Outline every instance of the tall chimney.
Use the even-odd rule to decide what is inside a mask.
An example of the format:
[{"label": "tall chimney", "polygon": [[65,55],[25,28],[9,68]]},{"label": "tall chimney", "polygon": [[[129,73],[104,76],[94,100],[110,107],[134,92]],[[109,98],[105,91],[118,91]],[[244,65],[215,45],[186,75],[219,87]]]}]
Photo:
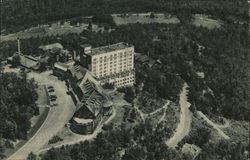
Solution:
[{"label": "tall chimney", "polygon": [[74,49],[73,54],[73,59],[76,60],[77,59],[76,52]]},{"label": "tall chimney", "polygon": [[17,39],[18,43],[18,54],[20,55],[21,54],[20,45],[20,39],[19,38]]}]

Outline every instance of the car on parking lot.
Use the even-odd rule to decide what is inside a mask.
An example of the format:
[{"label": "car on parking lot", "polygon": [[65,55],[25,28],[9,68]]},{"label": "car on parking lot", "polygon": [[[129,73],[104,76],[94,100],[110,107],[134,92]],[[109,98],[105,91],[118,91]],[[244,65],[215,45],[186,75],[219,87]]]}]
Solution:
[{"label": "car on parking lot", "polygon": [[51,102],[50,106],[53,107],[59,105],[55,102]]},{"label": "car on parking lot", "polygon": [[56,92],[54,91],[56,90],[52,89],[47,90],[50,92]]},{"label": "car on parking lot", "polygon": [[55,95],[51,95],[48,97],[57,99],[57,96]]},{"label": "car on parking lot", "polygon": [[56,98],[50,98],[50,101],[56,101]]},{"label": "car on parking lot", "polygon": [[49,89],[55,89],[53,88],[55,87],[51,86],[46,87]]}]

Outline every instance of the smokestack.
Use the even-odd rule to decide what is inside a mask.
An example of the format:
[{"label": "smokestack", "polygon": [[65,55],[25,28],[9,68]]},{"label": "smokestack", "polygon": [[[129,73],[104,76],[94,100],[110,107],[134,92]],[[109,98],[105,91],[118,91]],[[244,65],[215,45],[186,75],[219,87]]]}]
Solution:
[{"label": "smokestack", "polygon": [[76,60],[77,59],[76,52],[74,49],[73,54],[73,59]]},{"label": "smokestack", "polygon": [[21,54],[20,45],[20,39],[19,38],[17,39],[18,43],[18,54],[20,55]]}]

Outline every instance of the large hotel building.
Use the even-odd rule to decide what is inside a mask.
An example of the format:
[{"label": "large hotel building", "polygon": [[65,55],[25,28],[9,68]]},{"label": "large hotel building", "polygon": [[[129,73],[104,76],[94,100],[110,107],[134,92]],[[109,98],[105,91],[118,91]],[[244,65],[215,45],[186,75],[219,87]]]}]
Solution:
[{"label": "large hotel building", "polygon": [[134,59],[134,46],[123,42],[111,45],[95,48],[93,48],[89,45],[81,45],[81,48],[82,46],[84,52],[80,56],[80,62],[84,62],[83,63],[82,65],[92,72],[92,73],[97,79],[102,84],[109,83],[113,83],[115,87],[119,88],[120,87],[132,85],[135,83]]}]

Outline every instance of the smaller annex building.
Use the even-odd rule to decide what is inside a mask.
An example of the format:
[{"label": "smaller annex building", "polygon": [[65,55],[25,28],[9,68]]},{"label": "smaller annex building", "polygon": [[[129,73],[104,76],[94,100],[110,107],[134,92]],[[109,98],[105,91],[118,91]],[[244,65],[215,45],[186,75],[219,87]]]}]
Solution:
[{"label": "smaller annex building", "polygon": [[111,115],[112,111],[112,102],[104,95],[99,83],[86,68],[78,65],[73,65],[75,66],[70,66],[68,70],[69,78],[67,83],[69,87],[70,93],[76,105],[76,111],[70,122],[72,123],[70,127],[73,132],[80,134],[91,134],[102,120]]}]

